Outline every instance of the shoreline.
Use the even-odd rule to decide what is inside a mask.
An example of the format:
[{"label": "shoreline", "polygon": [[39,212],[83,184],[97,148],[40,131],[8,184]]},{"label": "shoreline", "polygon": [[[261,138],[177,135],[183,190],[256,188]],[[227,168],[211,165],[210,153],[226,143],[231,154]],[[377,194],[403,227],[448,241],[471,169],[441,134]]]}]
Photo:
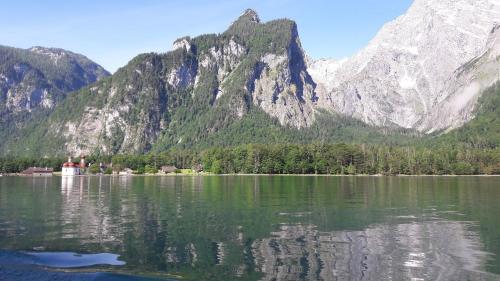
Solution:
[{"label": "shoreline", "polygon": [[372,175],[366,174],[348,175],[326,174],[221,174],[203,173],[181,174],[130,174],[126,175],[110,174],[91,174],[85,175],[63,176],[59,173],[55,173],[51,175],[25,175],[17,173],[11,173],[9,174],[0,174],[0,177],[14,177],[37,178],[66,177],[103,177],[101,176],[110,177],[189,177],[222,176],[220,177],[235,176],[274,176],[283,177],[287,176],[302,177],[378,177],[382,178],[399,177],[500,177],[500,175],[493,174],[493,175],[484,174],[472,175],[455,175],[451,174],[437,175],[432,175],[428,174],[424,175],[408,175],[404,174],[396,175],[388,175],[376,174]]}]

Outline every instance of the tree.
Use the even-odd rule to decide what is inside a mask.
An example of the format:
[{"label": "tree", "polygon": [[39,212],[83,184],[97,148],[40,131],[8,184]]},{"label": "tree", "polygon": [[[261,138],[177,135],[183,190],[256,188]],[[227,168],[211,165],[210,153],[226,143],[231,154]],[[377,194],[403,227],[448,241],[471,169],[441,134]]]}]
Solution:
[{"label": "tree", "polygon": [[95,164],[91,164],[89,168],[89,172],[92,174],[96,174],[100,173],[100,168],[98,164],[94,163]]},{"label": "tree", "polygon": [[154,174],[158,173],[158,168],[155,167],[151,165],[146,165],[144,169],[144,172],[148,174]]}]

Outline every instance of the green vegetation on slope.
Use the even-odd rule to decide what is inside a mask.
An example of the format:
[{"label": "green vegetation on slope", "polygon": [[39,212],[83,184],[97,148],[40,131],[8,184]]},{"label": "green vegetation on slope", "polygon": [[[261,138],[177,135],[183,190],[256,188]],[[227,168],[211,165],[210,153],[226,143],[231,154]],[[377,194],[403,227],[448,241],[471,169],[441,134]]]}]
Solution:
[{"label": "green vegetation on slope", "polygon": [[[52,114],[44,113],[24,127],[19,134],[3,132],[0,148],[3,155],[26,156],[61,156],[66,154],[66,144],[75,138],[68,133],[70,126],[83,137],[74,143],[84,148],[91,136],[97,144],[90,148],[95,157],[103,157],[129,153],[135,154],[158,153],[189,149],[194,156],[213,147],[233,147],[249,144],[268,144],[281,145],[318,143],[322,145],[340,143],[356,144],[422,151],[429,149],[453,154],[461,149],[475,153],[497,149],[500,141],[499,122],[497,109],[500,98],[500,88],[498,84],[486,91],[480,100],[475,119],[461,128],[444,135],[424,136],[412,130],[371,127],[359,121],[325,112],[317,112],[316,121],[310,128],[297,129],[282,126],[252,102],[250,81],[257,74],[261,57],[267,54],[281,54],[286,51],[293,52],[287,63],[300,66],[303,61],[302,54],[298,50],[297,26],[290,20],[277,20],[262,24],[247,14],[230,26],[227,31],[219,35],[211,34],[182,39],[189,41],[190,48],[180,48],[165,54],[142,54],[135,58],[111,77],[102,80],[71,95],[62,102]],[[234,65],[222,63],[211,57],[215,53],[220,53],[235,42],[241,45],[243,54]],[[91,122],[119,115],[113,122],[102,121],[95,130],[84,128],[77,130],[79,122]],[[172,74],[181,73],[177,86],[168,81]],[[13,125],[8,119],[2,118],[0,126],[8,127]],[[223,79],[217,76],[222,69],[229,74]],[[201,62],[208,57],[212,59],[201,69]],[[443,156],[451,163],[457,162],[452,158]],[[410,168],[415,173],[421,168]],[[217,96],[222,88],[225,94]],[[476,167],[475,172],[484,170]]]},{"label": "green vegetation on slope", "polygon": [[499,148],[500,146],[500,82],[498,82],[484,92],[479,100],[475,114],[476,117],[462,127],[454,130],[446,134],[430,139],[427,143],[430,145],[437,144],[443,146],[447,146],[457,144],[467,147],[478,148]]},{"label": "green vegetation on slope", "polygon": [[[69,97],[48,117],[43,116],[26,127],[21,133],[6,137],[2,147],[3,154],[32,156],[31,155],[49,156],[66,154],[66,143],[74,140],[74,136],[68,134],[69,126],[79,134],[94,139],[97,145],[89,148],[96,155],[109,155],[126,152],[141,153],[149,151],[154,147],[155,151],[163,151],[177,146],[187,147],[191,144],[198,144],[221,131],[221,137],[240,125],[234,123],[256,123],[249,112],[257,112],[255,118],[265,120],[264,124],[276,124],[270,117],[263,117],[261,112],[253,106],[247,83],[251,80],[262,56],[269,53],[283,54],[294,44],[297,35],[296,24],[289,20],[278,20],[261,24],[242,17],[231,26],[227,32],[219,35],[203,35],[189,40],[190,49],[180,48],[165,54],[144,54],[138,56],[111,77],[79,91]],[[105,118],[106,114],[119,114],[121,122],[110,123],[100,130],[89,131],[77,128],[82,124]],[[224,52],[235,60],[234,64],[219,61],[212,53]],[[242,49],[241,57],[236,57],[227,50],[235,41]],[[198,69],[200,61],[209,57],[211,60],[203,70]],[[169,80],[173,73],[179,73],[178,84],[174,86]],[[223,81],[217,76],[221,70],[229,74]],[[263,142],[268,129],[263,126],[261,136]],[[85,147],[88,142],[76,141],[78,146]],[[244,121],[240,120],[238,109],[245,115]],[[254,137],[248,136],[243,142],[252,142]],[[225,95],[216,96],[222,87]]]},{"label": "green vegetation on slope", "polygon": [[[64,92],[74,91],[95,81],[102,77],[108,76],[110,74],[84,56],[60,49],[51,48],[33,47],[35,51],[3,46],[0,45],[0,73],[4,73],[8,77],[13,79],[14,81],[22,79],[26,72],[30,79],[29,83],[44,85],[49,85],[59,91]],[[42,53],[49,52],[58,55],[57,64],[50,56]],[[39,48],[40,52],[36,51]]]},{"label": "green vegetation on slope", "polygon": [[[24,143],[25,138],[34,139],[40,143],[44,140],[53,141],[39,132],[35,132],[33,136],[29,134],[44,121],[52,110],[65,99],[68,93],[79,89],[109,75],[103,68],[81,55],[60,49],[36,47],[29,50],[0,46],[0,140],[0,147],[4,154],[11,154],[18,155],[29,154],[37,147],[28,145],[9,147],[13,143]],[[19,150],[23,150],[22,154],[18,154]]]},{"label": "green vegetation on slope", "polygon": [[155,145],[153,151],[158,152],[168,148],[193,149],[197,150],[218,147],[237,146],[243,144],[285,144],[294,143],[298,144],[317,143],[344,143],[398,145],[413,144],[420,136],[412,130],[398,130],[387,128],[371,127],[359,121],[324,112],[319,114],[315,123],[309,128],[299,129],[281,126],[277,120],[273,119],[259,108],[251,107],[249,113],[241,119],[234,121],[227,126],[209,134],[201,138],[189,131],[188,127],[183,128],[180,135],[182,142],[176,143],[172,142],[167,144],[160,142]]}]

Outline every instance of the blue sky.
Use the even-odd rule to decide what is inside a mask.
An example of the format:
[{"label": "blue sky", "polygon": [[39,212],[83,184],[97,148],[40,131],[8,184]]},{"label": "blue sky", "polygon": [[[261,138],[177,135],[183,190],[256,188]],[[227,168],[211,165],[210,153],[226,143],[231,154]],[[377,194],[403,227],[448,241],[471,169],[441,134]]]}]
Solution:
[{"label": "blue sky", "polygon": [[373,37],[383,24],[404,13],[411,4],[412,0],[310,0],[304,1],[288,0],[148,0],[47,0],[3,1],[0,13],[0,44],[17,47],[26,48],[37,45],[51,47],[58,47],[84,54],[112,72],[124,65],[137,54],[147,52],[167,52],[175,39],[187,35],[194,36],[206,33],[221,33],[247,8],[255,9],[263,21],[286,17],[297,21],[303,47],[309,55],[315,58],[342,58],[353,54],[367,44]]}]

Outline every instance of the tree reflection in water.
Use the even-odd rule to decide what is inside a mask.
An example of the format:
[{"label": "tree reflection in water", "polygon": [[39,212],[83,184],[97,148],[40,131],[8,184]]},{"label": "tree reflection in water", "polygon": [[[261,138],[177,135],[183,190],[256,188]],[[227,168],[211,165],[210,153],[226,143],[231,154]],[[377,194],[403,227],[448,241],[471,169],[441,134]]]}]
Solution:
[{"label": "tree reflection in water", "polygon": [[122,270],[174,274],[193,280],[350,280],[499,280],[500,264],[496,255],[500,255],[500,223],[498,219],[500,191],[494,178],[430,178],[258,177],[112,177],[67,177],[46,179],[5,177],[0,180],[0,249],[31,250],[35,247],[42,247],[47,251],[68,251],[82,253],[115,253],[126,263]]}]

